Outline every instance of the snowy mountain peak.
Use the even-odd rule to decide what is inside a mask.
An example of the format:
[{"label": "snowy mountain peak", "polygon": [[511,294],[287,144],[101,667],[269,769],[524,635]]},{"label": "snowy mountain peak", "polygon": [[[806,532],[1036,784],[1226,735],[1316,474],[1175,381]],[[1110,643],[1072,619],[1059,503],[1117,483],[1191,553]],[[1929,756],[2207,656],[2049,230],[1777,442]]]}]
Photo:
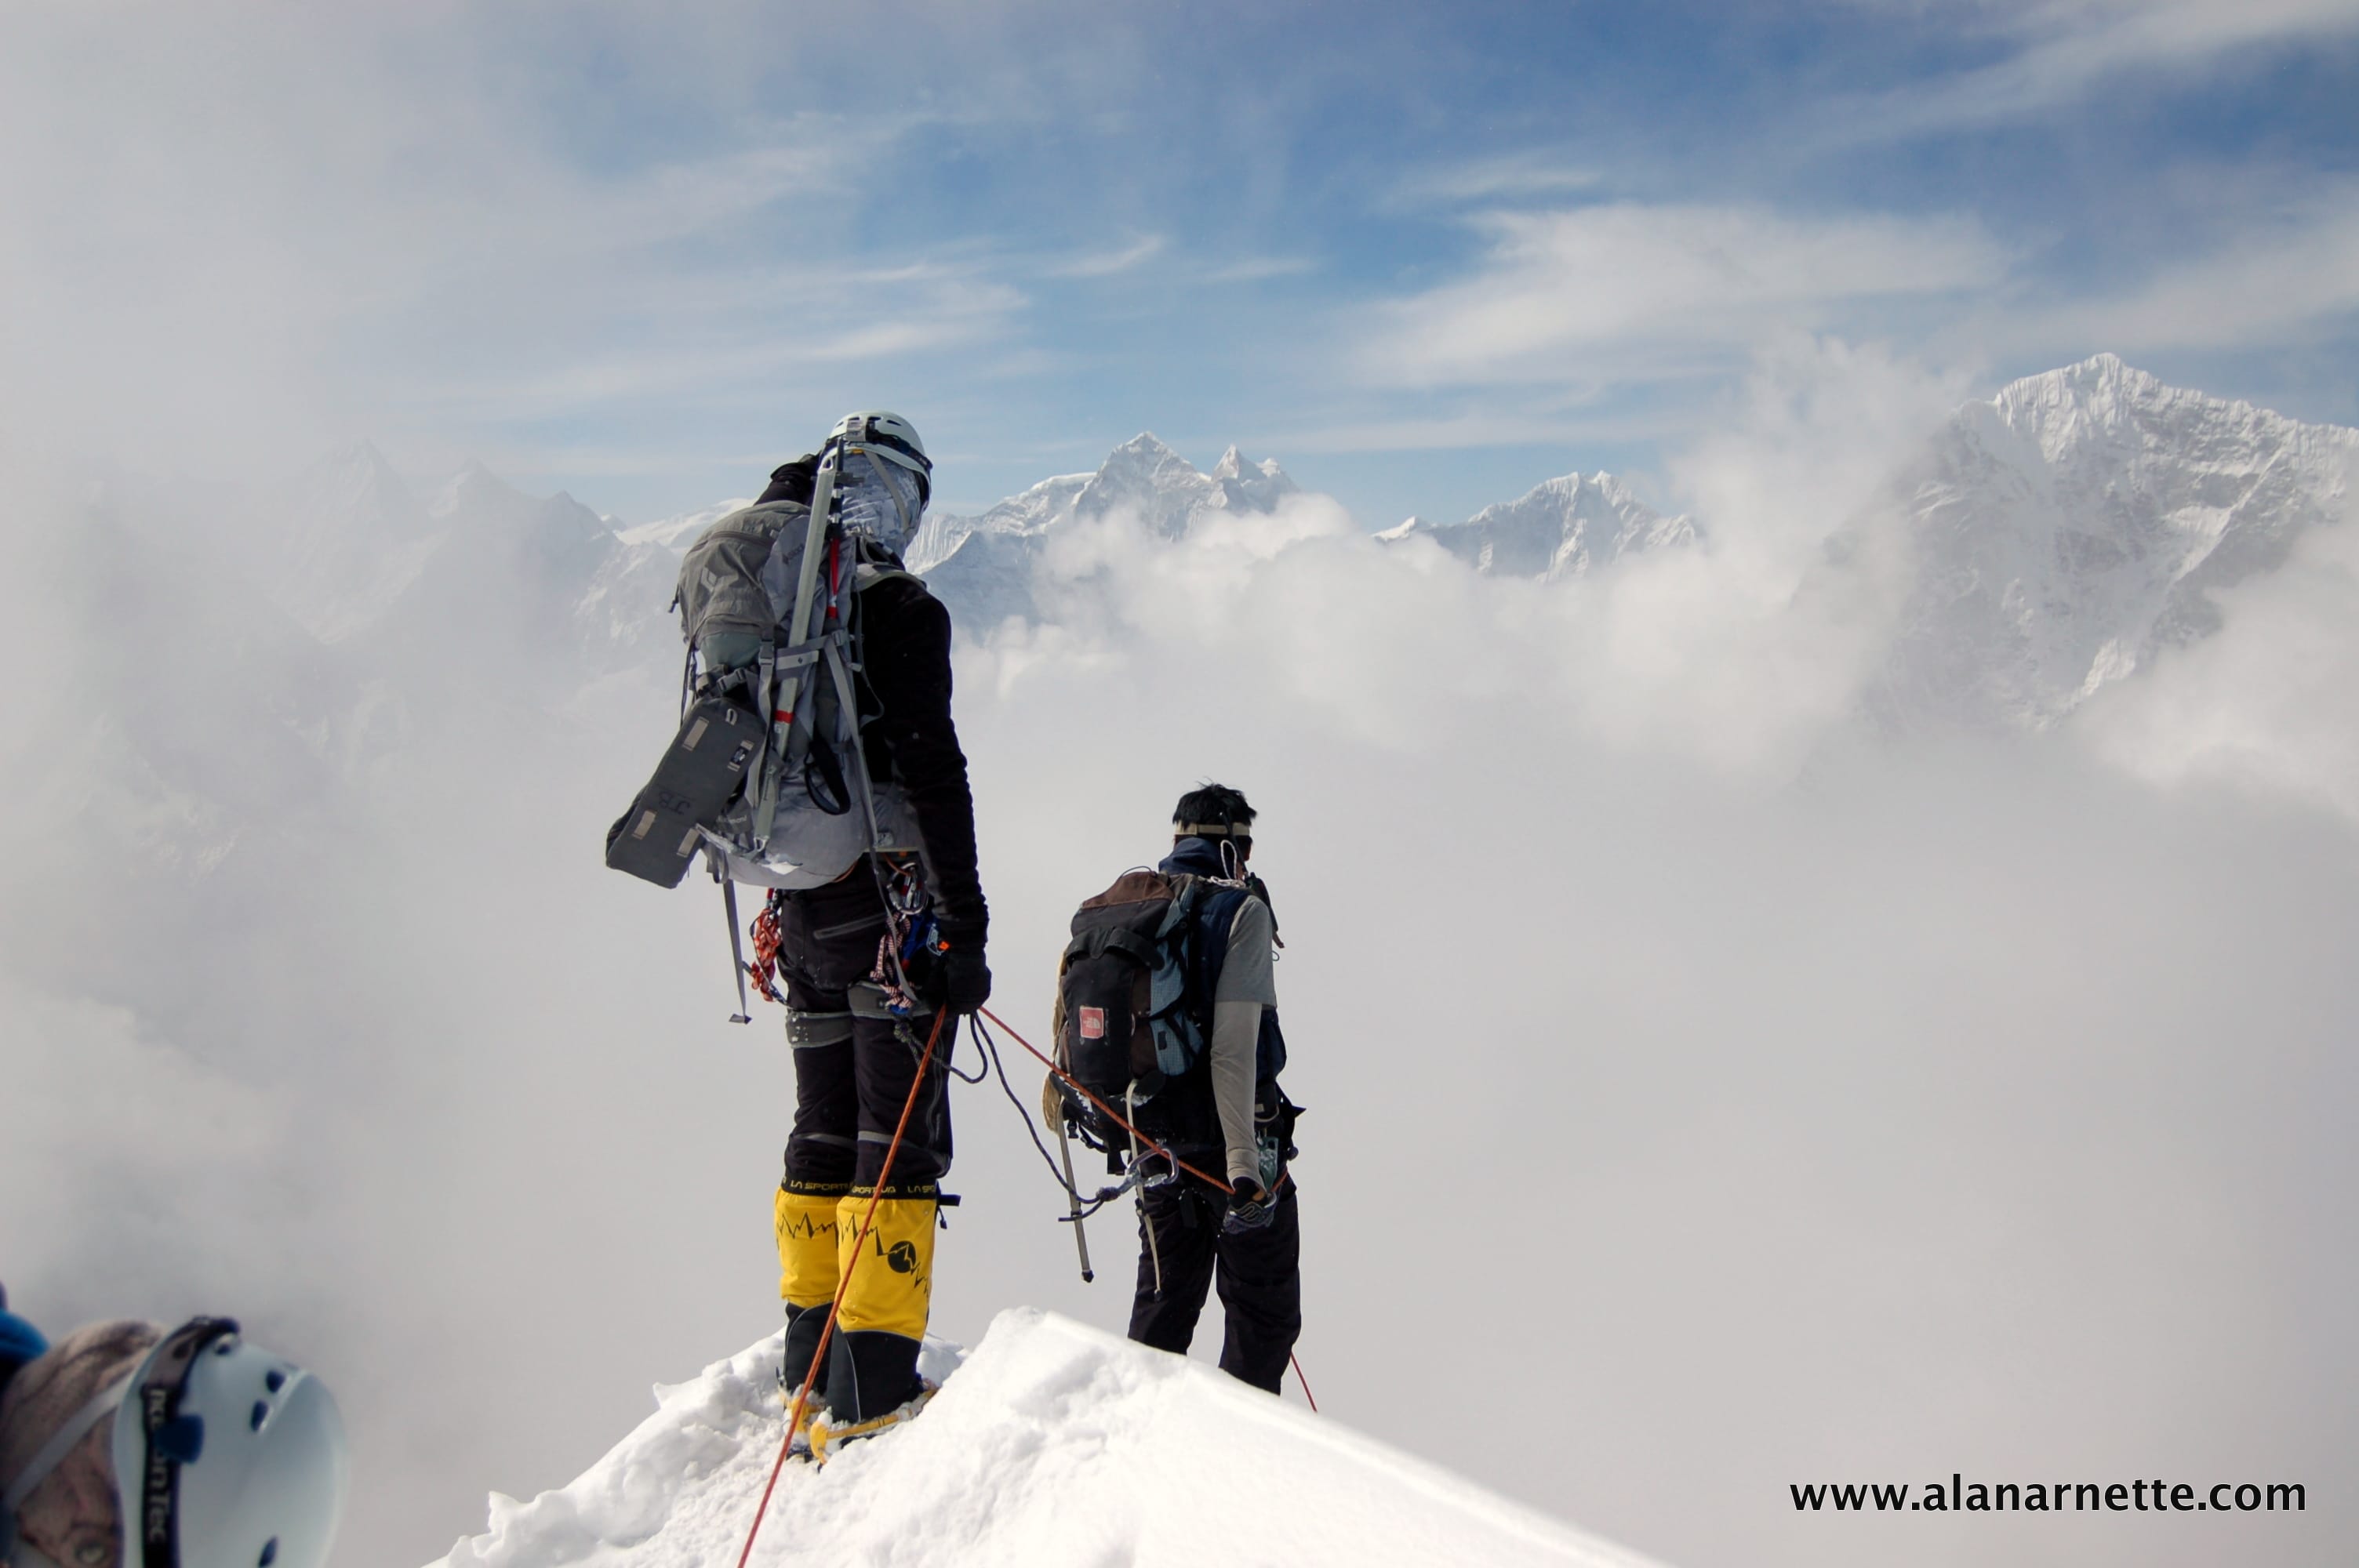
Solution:
[{"label": "snowy mountain peak", "polygon": [[1249,484],[1263,481],[1278,481],[1290,490],[1295,488],[1274,458],[1252,464],[1244,459],[1238,447],[1233,443],[1224,451],[1209,476],[1216,481],[1234,481]]},{"label": "snowy mountain peak", "polygon": [[454,475],[434,489],[426,503],[429,514],[444,521],[462,513],[479,514],[514,514],[535,503],[476,460],[470,459]]},{"label": "snowy mountain peak", "polygon": [[1094,472],[1053,477],[996,504],[979,516],[937,513],[927,519],[904,557],[953,608],[962,624],[984,625],[1034,614],[1033,568],[1047,537],[1076,521],[1127,516],[1166,541],[1182,538],[1206,515],[1266,514],[1299,489],[1273,459],[1249,463],[1234,445],[1226,449],[1212,474],[1203,472],[1151,433],[1142,433],[1114,449]]},{"label": "snowy mountain peak", "polygon": [[2170,386],[2106,353],[2017,382],[1958,412],[1900,485],[1917,576],[1877,700],[1889,717],[2038,728],[2051,724],[2098,689],[2149,664],[2163,649],[2197,641],[2221,624],[2212,592],[2280,564],[2300,534],[2335,521],[2347,506],[2359,430],[2301,424],[2253,406]]},{"label": "snowy mountain peak", "polygon": [[1543,481],[1514,502],[1490,505],[1462,524],[1435,525],[1415,517],[1375,536],[1386,544],[1427,537],[1485,574],[1552,579],[1578,576],[1637,551],[1693,543],[1696,527],[1686,516],[1665,518],[1645,504],[1625,483],[1603,471],[1587,478],[1576,472]]},{"label": "snowy mountain peak", "polygon": [[304,472],[293,484],[293,510],[312,516],[332,518],[337,527],[415,533],[425,521],[415,492],[373,443],[364,440],[340,450]]},{"label": "snowy mountain peak", "polygon": [[1248,465],[1232,446],[1213,476],[1206,474],[1153,435],[1144,433],[1114,449],[1071,502],[1071,515],[1099,518],[1120,511],[1136,515],[1149,530],[1165,538],[1179,538],[1207,511],[1266,512],[1297,488],[1274,461]]}]

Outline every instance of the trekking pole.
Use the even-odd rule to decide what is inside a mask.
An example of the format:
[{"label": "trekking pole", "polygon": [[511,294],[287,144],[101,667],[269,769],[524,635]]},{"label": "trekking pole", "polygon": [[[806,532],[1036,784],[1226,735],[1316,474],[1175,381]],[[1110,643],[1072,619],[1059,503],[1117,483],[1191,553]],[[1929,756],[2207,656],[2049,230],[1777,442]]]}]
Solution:
[{"label": "trekking pole", "polygon": [[948,1009],[938,1010],[908,1095],[886,1154],[854,1243],[851,1263],[843,1270],[813,1357],[788,1414],[784,1436],[735,1568],[745,1568],[816,1379],[828,1349],[848,1287],[862,1258],[875,1211],[888,1184],[891,1170],[925,1080],[925,1076]]},{"label": "trekking pole", "polygon": [[1069,1123],[1061,1116],[1058,1122],[1065,1181],[1071,1209],[1071,1222],[1074,1228],[1082,1276],[1085,1283],[1094,1281],[1084,1229],[1084,1217],[1075,1184],[1074,1170],[1071,1152]]}]

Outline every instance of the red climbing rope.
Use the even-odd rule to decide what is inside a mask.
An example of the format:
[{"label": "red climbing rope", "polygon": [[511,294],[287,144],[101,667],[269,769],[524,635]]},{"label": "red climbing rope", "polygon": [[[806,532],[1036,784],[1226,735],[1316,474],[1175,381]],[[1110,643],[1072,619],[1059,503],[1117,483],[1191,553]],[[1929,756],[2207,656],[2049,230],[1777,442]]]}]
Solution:
[{"label": "red climbing rope", "polygon": [[843,1271],[811,1362],[789,1411],[784,1436],[736,1566],[745,1568],[813,1386],[828,1349],[849,1283],[862,1259],[875,1209],[886,1188],[892,1166],[921,1089],[948,1011],[937,1011],[909,1092],[884,1160],[854,1242],[852,1261]]}]

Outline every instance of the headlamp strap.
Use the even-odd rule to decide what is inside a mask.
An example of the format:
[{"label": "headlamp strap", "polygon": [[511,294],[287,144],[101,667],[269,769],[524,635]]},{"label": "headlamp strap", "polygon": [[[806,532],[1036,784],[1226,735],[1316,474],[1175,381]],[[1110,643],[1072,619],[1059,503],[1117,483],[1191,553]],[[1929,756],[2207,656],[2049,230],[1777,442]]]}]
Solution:
[{"label": "headlamp strap", "polygon": [[[239,1332],[235,1320],[199,1316],[175,1330],[148,1361],[131,1396],[137,1400],[136,1413],[143,1436],[144,1468],[138,1483],[139,1510],[137,1520],[140,1568],[179,1568],[177,1532],[177,1496],[180,1468],[198,1458],[204,1442],[201,1417],[180,1418],[180,1407],[196,1357],[217,1341]],[[118,1486],[126,1495],[131,1489],[118,1476]]]}]

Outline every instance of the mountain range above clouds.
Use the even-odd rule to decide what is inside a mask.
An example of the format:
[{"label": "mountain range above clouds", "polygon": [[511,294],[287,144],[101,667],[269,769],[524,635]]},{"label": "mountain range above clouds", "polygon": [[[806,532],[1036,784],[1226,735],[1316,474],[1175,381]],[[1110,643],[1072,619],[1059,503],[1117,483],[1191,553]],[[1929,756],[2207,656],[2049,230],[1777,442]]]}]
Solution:
[{"label": "mountain range above clouds", "polygon": [[[2094,693],[2219,628],[2215,592],[2279,566],[2304,534],[2333,523],[2350,507],[2359,431],[2297,422],[2251,406],[2175,388],[2104,354],[2018,382],[1960,408],[1892,479],[1883,505],[1833,532],[1825,571],[1835,572],[1872,530],[1891,527],[1906,558],[1878,669],[1863,701],[1886,725],[1933,723],[2038,730],[2057,723]],[[680,549],[737,501],[636,526],[601,517],[569,496],[527,497],[477,463],[434,487],[413,488],[364,443],[282,487],[253,583],[313,639],[373,665],[414,647],[499,633],[500,647],[559,683],[674,659],[678,637],[666,613]],[[1148,433],[1118,445],[1093,471],[1052,476],[977,514],[934,514],[906,553],[970,635],[1011,620],[1057,620],[1059,605],[1042,600],[1041,555],[1060,534],[1119,513],[1161,541],[1180,541],[1210,518],[1267,516],[1305,493],[1275,460],[1249,461],[1232,446],[1207,472]],[[1712,548],[1712,520],[1659,513],[1613,474],[1572,472],[1451,524],[1413,519],[1373,536],[1386,547],[1437,547],[1481,575],[1565,584],[1669,551]]]},{"label": "mountain range above clouds", "polygon": [[[2096,692],[2219,629],[2215,592],[2280,566],[2299,538],[2342,517],[2351,506],[2359,430],[2297,422],[2247,404],[2169,386],[2108,353],[2010,384],[1991,399],[1963,405],[1894,477],[1880,504],[1834,532],[1825,572],[1838,571],[1870,529],[1897,524],[1907,586],[1865,706],[1887,728],[1933,723],[2038,730],[2058,722]],[[975,517],[934,518],[910,557],[969,626],[1054,617],[1035,597],[1038,553],[1059,526],[1125,506],[1172,539],[1209,514],[1267,513],[1299,491],[1273,460],[1247,467],[1233,447],[1207,476],[1146,434],[1119,448],[1097,472],[1052,478]],[[1482,574],[1561,583],[1647,554],[1705,544],[1708,523],[1658,512],[1613,474],[1573,472],[1451,524],[1414,518],[1374,536],[1390,546],[1427,540]]]}]

